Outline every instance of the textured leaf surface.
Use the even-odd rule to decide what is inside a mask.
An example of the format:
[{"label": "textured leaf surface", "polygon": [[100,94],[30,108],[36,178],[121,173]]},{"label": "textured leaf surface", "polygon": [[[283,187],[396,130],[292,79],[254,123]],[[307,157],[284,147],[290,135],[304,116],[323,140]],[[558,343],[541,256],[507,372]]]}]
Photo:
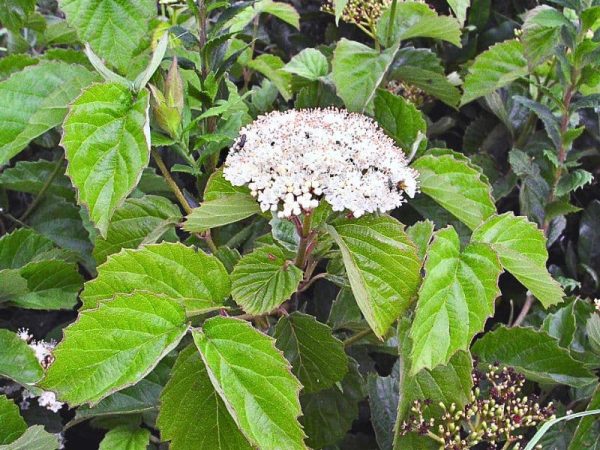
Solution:
[{"label": "textured leaf surface", "polygon": [[231,275],[232,285],[232,298],[247,312],[253,314],[260,314],[268,312],[279,306],[295,292],[303,276],[302,271],[286,258],[284,253],[278,246],[270,245],[257,248],[252,252],[243,256],[234,269]]},{"label": "textured leaf surface", "polygon": [[62,144],[65,149],[68,162],[67,172],[78,192],[78,200],[89,208],[91,220],[96,224],[102,236],[106,236],[110,220],[115,210],[136,186],[144,169],[149,162],[150,146],[150,137],[148,116],[149,98],[147,91],[143,90],[136,97],[125,87],[116,83],[95,84],[82,93],[72,104],[65,120]]},{"label": "textured leaf surface", "polygon": [[109,226],[106,238],[100,236],[96,238],[93,254],[98,263],[103,263],[109,255],[119,252],[122,248],[136,248],[149,238],[156,242],[176,224],[181,215],[179,208],[163,197],[150,195],[139,198],[128,198],[123,205],[115,211]]},{"label": "textured leaf surface", "polygon": [[0,445],[8,444],[14,441],[26,431],[27,425],[20,414],[19,407],[14,402],[3,395],[0,395],[0,424],[3,424],[0,428]]},{"label": "textured leaf surface", "polygon": [[14,74],[8,79],[0,84],[0,120],[3,124],[0,130],[0,165],[7,163],[10,159],[18,153],[33,139],[61,123],[67,113],[67,105],[80,93],[81,89],[87,86],[93,81],[97,79],[96,75],[79,65],[71,65],[60,62],[47,62],[29,67],[22,71]]},{"label": "textured leaf surface", "polygon": [[341,250],[346,271],[356,300],[367,321],[377,336],[382,337],[389,327],[409,306],[416,292],[420,277],[420,263],[415,246],[408,238],[401,223],[388,216],[373,217],[365,216],[359,219],[340,221],[327,228]]},{"label": "textured leaf surface", "polygon": [[203,202],[200,207],[194,209],[187,217],[184,227],[185,230],[191,232],[201,232],[213,228],[222,226],[242,220],[260,212],[260,208],[256,200],[249,195],[245,194],[235,194],[221,197],[214,200]]},{"label": "textured leaf surface", "polygon": [[439,204],[472,229],[474,229],[495,212],[495,206],[492,199],[490,185],[481,179],[481,175],[478,169],[470,164],[467,159],[461,159],[452,154],[442,154],[437,156],[433,155],[425,155],[415,161],[412,165],[419,173],[419,183],[421,191]]},{"label": "textured leaf surface", "polygon": [[190,345],[181,352],[172,370],[170,379],[161,395],[161,407],[157,422],[163,440],[172,442],[169,447],[173,450],[239,450],[252,448],[238,428],[222,400],[212,385],[207,370],[202,361],[197,349],[194,345]]},{"label": "textured leaf surface", "polygon": [[572,358],[567,349],[560,348],[557,340],[544,332],[528,328],[507,328],[503,326],[486,334],[474,344],[472,351],[484,362],[491,363],[498,361],[503,364],[513,367],[530,379],[541,383],[564,384],[575,387],[583,387],[596,381],[596,377],[579,362]]},{"label": "textured leaf surface", "polygon": [[212,309],[221,305],[230,292],[230,281],[226,270],[217,258],[178,243],[160,243],[162,244],[149,245],[136,250],[126,249],[117,254],[111,255],[103,265],[99,266],[97,278],[87,283],[81,296],[84,308],[93,308],[103,301],[110,300],[116,293],[130,293],[139,289],[176,299],[184,305],[188,313]]},{"label": "textured leaf surface", "polygon": [[348,359],[344,351],[343,343],[332,335],[332,330],[326,325],[319,322],[312,316],[295,312],[292,314],[281,318],[277,324],[274,335],[276,339],[276,345],[292,365],[292,371],[304,387],[303,392],[307,393],[314,392],[330,387],[344,378],[347,371]]},{"label": "textured leaf surface", "polygon": [[0,329],[0,348],[2,348],[2,358],[0,358],[0,376],[7,377],[21,384],[32,384],[40,380],[43,375],[43,371],[33,351],[27,344],[14,333],[8,330]]},{"label": "textured leaf surface", "polygon": [[223,400],[228,410],[242,432],[252,444],[264,450],[289,449],[305,449],[303,432],[297,418],[300,414],[300,404],[298,396],[301,385],[290,372],[290,365],[276,348],[272,339],[251,327],[248,323],[231,318],[215,317],[205,321],[202,330],[193,331],[194,340],[199,350],[213,385]]},{"label": "textured leaf surface", "polygon": [[[56,162],[41,159],[36,161],[19,161],[12,167],[6,169],[0,175],[0,184],[6,189],[34,194],[38,194],[53,171],[55,170]],[[73,200],[75,196],[69,179],[64,176],[64,169],[54,180],[45,191],[49,194],[64,198],[68,200]]]},{"label": "textured leaf surface", "polygon": [[56,435],[46,432],[42,425],[34,425],[27,429],[18,439],[7,445],[0,445],[0,450],[56,450],[60,447]]},{"label": "textured leaf surface", "polygon": [[0,269],[14,269],[19,268],[29,263],[64,256],[61,252],[54,248],[52,241],[30,229],[25,228],[21,228],[0,238]]},{"label": "textured leaf surface", "polygon": [[110,64],[124,72],[131,63],[131,60],[140,44],[146,36],[150,19],[156,15],[156,4],[151,0],[60,0],[61,9],[66,13],[68,23],[76,30],[78,35],[83,42],[89,42],[95,53]]},{"label": "textured leaf surface", "polygon": [[375,117],[378,123],[396,142],[405,152],[410,153],[413,145],[417,139],[420,133],[424,135],[426,132],[427,126],[422,114],[413,104],[403,98],[384,90],[378,90],[374,100],[375,112]]},{"label": "textured leaf surface", "polygon": [[561,302],[564,295],[559,283],[552,278],[546,267],[548,256],[546,248],[546,240],[541,230],[533,223],[528,221],[525,217],[515,216],[511,213],[492,217],[473,232],[472,242],[480,242],[489,244],[497,253],[504,268],[510,272],[538,298],[545,307]]},{"label": "textured leaf surface", "polygon": [[126,425],[122,425],[111,429],[104,437],[99,446],[99,450],[113,450],[117,449],[122,450],[146,450],[150,440],[150,431],[147,429],[130,427]]},{"label": "textured leaf surface", "polygon": [[411,373],[416,373],[423,368],[433,368],[440,364],[446,364],[458,350],[467,350],[475,334],[483,330],[486,320],[494,311],[494,301],[499,294],[498,281],[501,269],[497,256],[489,247],[483,244],[469,244],[461,253],[459,237],[455,230],[449,227],[437,232],[429,249],[425,267],[426,274],[419,293],[416,312],[410,335],[413,341],[411,357],[412,361]]},{"label": "textured leaf surface", "polygon": [[42,384],[44,388],[57,393],[58,397],[72,406],[84,403],[95,403],[114,392],[136,383],[149,373],[166,354],[176,346],[187,330],[185,312],[179,303],[171,299],[144,292],[130,295],[116,296],[114,300],[100,304],[98,308],[81,312],[77,321],[64,330],[64,338],[54,351],[55,361],[50,367]]},{"label": "textured leaf surface", "polygon": [[303,50],[293,57],[286,65],[284,69],[289,72],[312,81],[318,80],[319,78],[327,75],[329,71],[329,67],[327,59],[318,49],[308,48]]},{"label": "textured leaf surface", "polygon": [[469,69],[469,74],[465,77],[464,92],[462,103],[463,105],[481,97],[488,95],[498,89],[506,86],[515,80],[526,75],[528,71],[527,61],[524,55],[523,44],[516,40],[509,40],[493,46],[488,50],[480,54]]}]

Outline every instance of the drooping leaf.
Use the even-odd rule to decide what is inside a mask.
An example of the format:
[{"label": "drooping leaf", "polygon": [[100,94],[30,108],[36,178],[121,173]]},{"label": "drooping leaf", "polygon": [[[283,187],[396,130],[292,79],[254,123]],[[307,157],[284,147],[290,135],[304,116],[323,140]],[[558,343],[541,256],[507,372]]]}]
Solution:
[{"label": "drooping leaf", "polygon": [[26,228],[20,228],[0,238],[0,270],[5,269],[17,269],[31,262],[36,262],[49,259],[66,258],[68,254],[55,248],[52,241],[30,229]]},{"label": "drooping leaf", "polygon": [[309,80],[314,81],[327,75],[329,71],[329,65],[326,57],[319,50],[311,48],[307,48],[297,54],[285,65],[284,70]]},{"label": "drooping leaf", "polygon": [[441,364],[446,364],[458,350],[468,350],[471,341],[478,332],[482,331],[487,319],[494,311],[494,301],[499,294],[498,281],[501,269],[497,256],[486,244],[470,243],[462,252],[458,235],[453,228],[449,227],[437,232],[430,246],[425,266],[426,275],[420,288],[415,316],[410,333],[413,344],[411,354],[412,367],[410,373],[414,374],[425,367],[431,369]]},{"label": "drooping leaf", "polygon": [[576,303],[575,302],[571,302],[553,312],[548,314],[544,319],[541,329],[558,340],[560,346],[568,349],[573,341],[577,326],[574,308]]},{"label": "drooping leaf", "polygon": [[56,435],[47,432],[42,425],[35,425],[30,427],[17,439],[9,444],[4,445],[0,445],[0,450],[57,450],[59,447],[59,443]]},{"label": "drooping leaf", "polygon": [[80,92],[84,88],[97,79],[96,75],[80,65],[72,65],[60,62],[44,62],[27,68],[22,71],[15,73],[8,79],[0,83],[0,120],[3,124],[0,133],[0,165],[6,164],[11,158],[19,153],[30,141],[56,126],[61,124],[67,112],[67,106]]},{"label": "drooping leaf", "polygon": [[67,172],[78,192],[78,201],[89,208],[91,219],[98,228],[102,236],[106,236],[111,217],[127,196],[136,186],[144,169],[149,162],[150,148],[150,137],[148,116],[149,98],[147,91],[143,90],[136,97],[125,87],[116,83],[95,84],[82,93],[71,105],[69,113],[65,119],[62,143],[65,149],[68,162]]},{"label": "drooping leaf", "polygon": [[127,425],[122,425],[112,429],[105,435],[100,444],[99,450],[113,450],[117,449],[122,450],[146,450],[147,447],[150,441],[150,430],[138,427],[131,427]]},{"label": "drooping leaf", "polygon": [[147,35],[150,19],[156,15],[156,4],[151,0],[60,0],[60,7],[66,13],[67,22],[76,30],[81,41],[90,43],[91,47],[97,55],[122,72],[126,72],[140,44]]},{"label": "drooping leaf", "polygon": [[284,252],[278,247],[273,245],[258,247],[253,252],[243,256],[234,269],[231,275],[232,285],[232,298],[247,312],[253,314],[260,314],[269,312],[283,303],[295,292],[303,276],[303,272],[290,261],[286,259]]},{"label": "drooping leaf", "polygon": [[468,162],[468,159],[452,154],[442,154],[438,155],[428,154],[417,159],[411,166],[419,172],[419,182],[420,190],[451,213],[470,228],[474,229],[495,212],[496,208],[492,199],[490,184],[482,179],[480,171]]},{"label": "drooping leaf", "polygon": [[187,217],[184,227],[185,230],[191,232],[201,232],[218,227],[239,221],[261,212],[259,205],[256,200],[249,195],[240,193],[221,197],[213,200],[203,202],[200,207],[194,209]]},{"label": "drooping leaf", "polygon": [[0,346],[3,352],[0,361],[0,376],[9,378],[23,385],[32,384],[40,380],[43,375],[43,371],[33,351],[27,344],[14,333],[8,330],[0,329]]},{"label": "drooping leaf", "polygon": [[227,450],[250,449],[251,447],[229,413],[223,401],[211,383],[207,370],[202,361],[197,349],[194,345],[190,345],[181,352],[172,370],[171,377],[161,395],[161,406],[157,422],[163,441],[170,441],[170,449],[175,450],[210,450],[217,449]]},{"label": "drooping leaf", "polygon": [[170,232],[181,216],[179,209],[171,202],[163,197],[149,195],[139,198],[128,198],[123,205],[115,211],[108,229],[106,238],[96,237],[93,255],[98,264],[104,263],[109,255],[119,252],[122,248],[136,248],[143,243],[155,243],[168,233],[174,239],[174,232]]},{"label": "drooping leaf", "polygon": [[[410,153],[413,145],[421,133],[424,137],[427,129],[427,126],[422,114],[415,106],[401,97],[395,95],[385,90],[378,90],[374,100],[375,112],[375,117],[378,123],[396,142],[405,152]],[[423,140],[423,144],[427,143]]]},{"label": "drooping leaf", "polygon": [[559,120],[546,105],[540,103],[528,98],[521,96],[513,96],[514,101],[521,104],[534,113],[542,122],[556,149],[559,149],[562,144],[561,129]]},{"label": "drooping leaf", "polygon": [[498,89],[506,86],[521,77],[525,76],[528,72],[527,60],[525,58],[523,44],[516,40],[509,40],[493,46],[488,50],[480,54],[469,69],[469,72],[465,79],[464,90],[464,94],[461,103],[464,105],[478,98],[490,94]]},{"label": "drooping leaf", "polygon": [[67,402],[72,406],[84,403],[96,403],[112,393],[134,384],[148,374],[168,352],[174,349],[188,329],[184,309],[177,301],[145,292],[139,292],[129,295],[116,295],[114,299],[100,304],[98,308],[81,312],[77,321],[64,330],[64,337],[54,351],[55,360],[48,370],[45,378],[41,384],[45,389],[56,392],[58,398]]},{"label": "drooping leaf", "polygon": [[298,395],[301,385],[290,372],[290,365],[275,347],[272,339],[256,330],[249,323],[231,318],[215,317],[205,321],[202,330],[193,330],[193,336],[214,387],[219,394],[239,428],[251,444],[264,450],[289,449],[306,449],[304,442],[304,434],[297,418],[300,414],[300,405]]},{"label": "drooping leaf", "polygon": [[347,372],[348,360],[342,342],[332,335],[332,331],[328,326],[317,321],[314,317],[297,312],[281,318],[277,324],[274,335],[276,339],[276,345],[292,365],[292,371],[303,386],[303,393],[309,393],[319,391],[330,387],[343,379]]},{"label": "drooping leaf", "polygon": [[416,292],[420,276],[420,263],[415,246],[408,238],[401,223],[388,216],[373,217],[365,216],[355,220],[342,220],[326,228],[340,248],[348,277],[356,300],[367,321],[377,336],[381,338],[393,322],[409,307]]},{"label": "drooping leaf", "polygon": [[485,363],[492,363],[496,361],[514,368],[533,381],[554,384],[564,384],[575,387],[583,387],[596,381],[596,377],[579,362],[572,358],[568,350],[559,347],[557,340],[544,332],[528,328],[507,328],[503,326],[491,332],[487,333],[473,345],[472,351]]},{"label": "drooping leaf", "polygon": [[[0,175],[0,184],[6,189],[33,194],[38,194],[48,178],[56,168],[56,162],[41,159],[36,161],[19,161],[12,167],[6,169]],[[73,200],[75,196],[74,191],[68,178],[64,174],[64,170],[61,170],[46,190],[48,194],[64,198],[67,200]]]},{"label": "drooping leaf", "polygon": [[19,408],[15,403],[4,395],[0,395],[0,422],[2,425],[0,428],[0,445],[9,444],[19,438],[27,429],[27,424],[20,415]]},{"label": "drooping leaf", "polygon": [[165,243],[149,245],[136,250],[124,249],[120,253],[109,256],[107,262],[98,267],[98,277],[86,284],[81,296],[84,309],[92,308],[120,293],[130,293],[140,289],[177,300],[184,305],[188,314],[206,311],[219,307],[230,292],[230,282],[228,274],[220,261],[216,257],[178,243]]},{"label": "drooping leaf", "polygon": [[546,241],[541,230],[534,224],[528,221],[525,217],[515,216],[511,213],[493,216],[473,232],[472,241],[489,244],[497,253],[504,268],[510,272],[538,298],[545,307],[561,302],[564,295],[560,286],[551,276],[546,268],[546,263],[548,256],[546,248]]}]

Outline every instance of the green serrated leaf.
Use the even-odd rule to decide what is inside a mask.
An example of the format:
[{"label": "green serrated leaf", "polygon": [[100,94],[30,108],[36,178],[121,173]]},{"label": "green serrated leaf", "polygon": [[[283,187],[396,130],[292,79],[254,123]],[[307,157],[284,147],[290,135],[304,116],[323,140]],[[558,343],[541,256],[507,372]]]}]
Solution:
[{"label": "green serrated leaf", "polygon": [[494,301],[499,294],[498,281],[501,271],[501,267],[495,254],[489,247],[483,244],[471,243],[461,252],[459,237],[454,228],[448,227],[435,233],[434,238],[429,248],[425,268],[426,275],[420,288],[415,316],[410,333],[413,344],[411,352],[411,373],[414,374],[425,367],[431,369],[441,364],[446,364],[458,350],[467,350],[474,336],[483,329],[486,321],[494,312]]},{"label": "green serrated leaf", "polygon": [[550,57],[557,47],[558,42],[560,42],[560,35],[562,27],[574,28],[570,21],[559,11],[547,5],[540,5],[527,12],[525,18],[523,25],[523,35],[522,39],[530,69],[533,69]]},{"label": "green serrated leaf", "polygon": [[148,116],[149,98],[147,91],[141,91],[136,97],[124,86],[115,83],[95,84],[86,90],[72,103],[64,124],[64,134],[62,140],[68,162],[67,174],[78,191],[78,201],[89,208],[91,219],[98,228],[102,236],[106,236],[111,217],[127,196],[136,186],[141,177],[142,171],[148,164],[150,152],[150,136]]},{"label": "green serrated leaf", "polygon": [[307,393],[316,392],[330,387],[343,379],[347,371],[348,359],[344,351],[343,343],[332,335],[332,330],[326,325],[319,322],[312,316],[295,312],[290,315],[281,318],[277,324],[274,334],[277,346],[292,365],[292,371],[303,386],[303,392]]},{"label": "green serrated leaf", "polygon": [[22,71],[15,73],[8,79],[0,83],[0,121],[4,124],[0,131],[0,165],[6,164],[11,158],[19,153],[30,141],[56,126],[61,124],[67,112],[67,106],[74,98],[78,96],[81,90],[97,79],[97,76],[82,66],[68,64],[60,62],[44,62],[26,68]]},{"label": "green serrated leaf", "polygon": [[170,441],[170,449],[175,450],[248,450],[252,448],[238,428],[219,395],[212,385],[206,368],[195,346],[191,344],[181,352],[172,370],[170,380],[166,385],[161,395],[161,407],[157,422],[163,440]]},{"label": "green serrated leaf", "polygon": [[420,263],[415,245],[408,239],[401,223],[391,217],[382,215],[378,217],[366,216],[353,220],[343,220],[327,226],[328,231],[340,248],[346,270],[355,298],[369,325],[377,336],[381,339],[390,326],[410,305],[416,292],[420,277]]},{"label": "green serrated leaf", "polygon": [[566,195],[572,192],[582,188],[587,185],[593,182],[594,176],[589,172],[583,169],[578,169],[564,175],[564,176],[560,178],[558,185],[556,186],[555,195],[559,197]]},{"label": "green serrated leaf", "polygon": [[215,317],[205,321],[202,330],[193,330],[193,337],[202,357],[212,383],[239,428],[251,444],[264,450],[293,449],[306,449],[304,442],[304,434],[297,418],[300,414],[300,405],[298,395],[301,385],[290,372],[290,365],[276,348],[272,339],[256,330],[248,323],[231,318]]},{"label": "green serrated leaf", "polygon": [[326,56],[316,49],[311,48],[307,48],[295,55],[285,66],[283,70],[292,73],[308,80],[315,81],[327,75],[329,71],[329,65]]},{"label": "green serrated leaf", "polygon": [[420,190],[451,213],[471,229],[475,229],[479,225],[496,211],[492,197],[490,184],[481,177],[480,169],[470,163],[466,157],[460,157],[456,154],[443,154],[438,156],[431,154],[417,159],[411,166],[419,172],[419,182]]},{"label": "green serrated leaf", "polygon": [[292,96],[291,87],[291,81],[292,75],[284,70],[285,65],[281,59],[275,55],[265,53],[248,62],[248,67],[260,73],[272,82],[277,88],[282,96],[286,101],[290,100]]},{"label": "green serrated leaf", "polygon": [[212,200],[203,202],[200,207],[196,208],[188,215],[184,224],[184,230],[191,232],[201,232],[245,219],[261,212],[259,205],[255,199],[247,194],[239,193],[225,196]]},{"label": "green serrated leaf", "polygon": [[504,268],[510,272],[537,297],[545,307],[561,302],[564,295],[560,286],[551,276],[546,268],[547,254],[545,237],[535,224],[528,221],[525,217],[515,216],[511,213],[491,217],[483,224],[473,232],[472,241],[489,244],[497,253]]},{"label": "green serrated leaf", "polygon": [[0,450],[57,450],[59,447],[59,443],[56,435],[46,432],[43,425],[35,425],[30,427],[16,440],[9,444],[4,445],[0,445]]},{"label": "green serrated leaf", "polygon": [[43,371],[33,351],[27,344],[14,333],[8,330],[0,329],[0,346],[3,350],[3,355],[0,361],[0,376],[9,378],[23,385],[33,384],[41,379],[43,375]]},{"label": "green serrated leaf", "polygon": [[216,257],[178,243],[165,243],[149,245],[136,250],[124,249],[120,253],[109,256],[107,262],[98,267],[98,277],[86,284],[81,296],[84,309],[95,308],[101,303],[109,300],[116,294],[128,294],[141,289],[159,295],[163,295],[176,300],[183,304],[188,314],[207,312],[220,306],[230,293],[230,282],[228,274],[220,261]]},{"label": "green serrated leaf", "polygon": [[303,276],[303,272],[290,261],[286,259],[284,252],[278,246],[271,245],[258,248],[243,257],[235,267],[231,275],[232,285],[232,297],[245,311],[251,314],[261,314],[269,312],[283,303],[295,292]]},{"label": "green serrated leaf", "polygon": [[528,74],[528,65],[524,55],[524,51],[523,44],[517,40],[509,40],[493,46],[488,50],[478,55],[465,78],[464,93],[461,103],[463,105],[469,103],[477,98],[485,96]]},{"label": "green serrated leaf", "polygon": [[[9,444],[19,438],[27,429],[27,425],[20,414],[19,407],[14,402],[3,395],[0,395],[0,422],[2,425],[0,428],[0,445]],[[0,334],[0,339],[2,339],[2,334]]]},{"label": "green serrated leaf", "polygon": [[[411,152],[413,145],[420,135],[425,136],[427,126],[422,114],[414,105],[403,98],[395,95],[385,90],[378,90],[374,100],[375,113],[375,117],[378,123],[386,132],[407,153]],[[422,145],[418,147],[425,147],[427,141],[423,138]]]},{"label": "green serrated leaf", "polygon": [[560,347],[557,340],[544,332],[528,328],[507,328],[503,326],[486,334],[474,344],[472,351],[485,363],[492,363],[496,361],[514,368],[533,381],[552,384],[564,384],[575,387],[582,387],[596,382],[596,377],[579,362],[572,358],[569,351]]},{"label": "green serrated leaf", "polygon": [[149,373],[168,352],[175,348],[188,329],[184,309],[177,301],[146,292],[139,292],[129,295],[116,295],[114,299],[100,304],[98,308],[81,312],[77,321],[64,329],[64,337],[54,351],[55,360],[48,370],[45,378],[41,384],[45,389],[55,392],[60,399],[67,402],[72,406],[88,403],[95,404],[112,393],[136,383]]},{"label": "green serrated leaf", "polygon": [[108,431],[100,443],[99,450],[113,450],[117,449],[122,450],[145,450],[149,444],[150,440],[150,432],[148,429],[131,427],[127,425],[121,425]]}]

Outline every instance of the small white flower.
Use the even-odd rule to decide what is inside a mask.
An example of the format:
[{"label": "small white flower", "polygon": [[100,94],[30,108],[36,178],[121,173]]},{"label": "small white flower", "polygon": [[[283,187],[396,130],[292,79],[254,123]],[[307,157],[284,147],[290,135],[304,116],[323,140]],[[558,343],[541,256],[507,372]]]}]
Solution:
[{"label": "small white flower", "polygon": [[597,312],[600,312],[600,299],[594,299],[595,308]]},{"label": "small white flower", "polygon": [[63,404],[62,402],[57,401],[56,397],[54,393],[49,391],[44,391],[38,398],[38,404],[43,407],[56,413],[62,408]]},{"label": "small white flower", "polygon": [[267,113],[241,130],[239,139],[235,142],[225,163],[224,177],[235,186],[247,185],[261,206],[262,210],[278,211],[278,217],[285,218],[315,209],[321,199],[329,203],[334,211],[348,210],[356,217],[369,213],[390,211],[406,202],[405,195],[413,197],[418,189],[417,172],[409,167],[405,155],[372,119],[360,114],[330,108]]}]

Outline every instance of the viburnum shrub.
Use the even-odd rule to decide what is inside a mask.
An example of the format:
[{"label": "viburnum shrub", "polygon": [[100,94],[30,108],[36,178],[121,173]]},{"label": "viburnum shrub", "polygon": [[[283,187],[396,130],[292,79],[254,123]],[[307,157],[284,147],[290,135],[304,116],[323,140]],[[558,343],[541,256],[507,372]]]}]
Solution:
[{"label": "viburnum shrub", "polygon": [[348,1],[84,0],[0,0],[0,392],[0,450],[99,449],[103,450],[328,449],[591,449],[600,446],[598,369],[600,361],[600,273],[600,194],[593,178],[599,167],[600,57],[600,2],[592,0],[537,2],[352,0]]}]

